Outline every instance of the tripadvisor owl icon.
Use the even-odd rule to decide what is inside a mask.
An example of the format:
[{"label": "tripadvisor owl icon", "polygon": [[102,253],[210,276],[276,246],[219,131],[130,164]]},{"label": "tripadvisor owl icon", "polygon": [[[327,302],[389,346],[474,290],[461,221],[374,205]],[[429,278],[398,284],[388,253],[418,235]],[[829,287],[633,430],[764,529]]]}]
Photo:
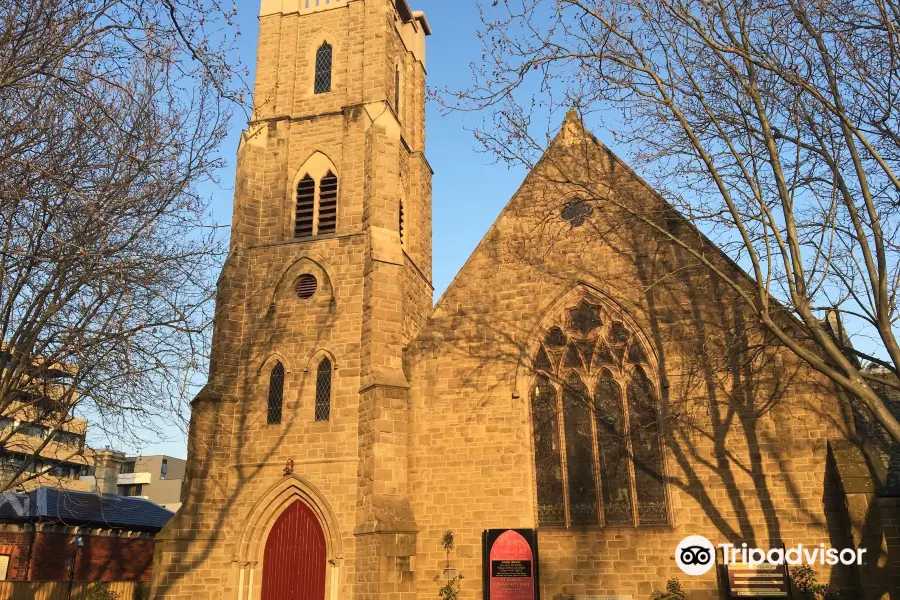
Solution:
[{"label": "tripadvisor owl icon", "polygon": [[693,576],[697,576],[705,574],[711,570],[715,562],[715,547],[708,539],[702,536],[695,535],[691,535],[682,540],[677,547],[675,553],[675,560],[680,569],[686,574]]}]

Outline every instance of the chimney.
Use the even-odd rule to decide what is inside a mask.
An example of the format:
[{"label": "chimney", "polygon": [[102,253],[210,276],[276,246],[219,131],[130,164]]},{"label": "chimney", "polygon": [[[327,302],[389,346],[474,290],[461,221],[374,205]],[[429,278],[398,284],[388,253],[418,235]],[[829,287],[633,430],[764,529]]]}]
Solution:
[{"label": "chimney", "polygon": [[125,462],[126,456],[123,452],[107,449],[101,450],[93,450],[94,473],[96,489],[100,493],[113,494],[117,492],[117,481],[121,465]]}]

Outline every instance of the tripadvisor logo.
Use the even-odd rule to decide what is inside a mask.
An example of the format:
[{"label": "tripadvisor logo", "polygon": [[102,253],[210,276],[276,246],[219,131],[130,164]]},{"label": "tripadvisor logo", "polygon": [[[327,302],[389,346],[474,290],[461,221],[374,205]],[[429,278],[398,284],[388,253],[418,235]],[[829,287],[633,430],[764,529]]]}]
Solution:
[{"label": "tripadvisor logo", "polygon": [[[863,565],[866,549],[839,549],[827,547],[823,543],[816,546],[805,546],[801,544],[791,548],[777,548],[766,551],[759,548],[751,548],[745,543],[739,547],[733,544],[725,543],[717,546],[721,550],[724,564],[746,564],[752,568],[763,564],[788,565],[792,566],[803,565]],[[678,544],[675,553],[675,560],[681,570],[688,575],[695,576],[705,575],[715,565],[716,547],[704,536],[693,535],[687,537]]]},{"label": "tripadvisor logo", "polygon": [[699,576],[705,574],[712,569],[715,562],[716,549],[706,537],[695,535],[687,537],[679,543],[676,549],[675,556],[676,562],[681,570],[685,573],[692,576]]}]

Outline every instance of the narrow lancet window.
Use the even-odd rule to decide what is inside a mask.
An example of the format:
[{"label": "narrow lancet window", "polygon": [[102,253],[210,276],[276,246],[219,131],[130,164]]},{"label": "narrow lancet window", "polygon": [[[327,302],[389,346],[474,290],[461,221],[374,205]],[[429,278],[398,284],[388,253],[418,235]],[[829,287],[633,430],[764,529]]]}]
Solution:
[{"label": "narrow lancet window", "polygon": [[317,370],[315,408],[315,421],[326,421],[330,419],[331,413],[332,364],[330,360],[326,357],[320,362]]},{"label": "narrow lancet window", "polygon": [[318,49],[316,55],[314,93],[319,94],[327,93],[331,91],[332,81],[332,74],[333,50],[331,45],[326,40]]},{"label": "narrow lancet window", "polygon": [[279,361],[270,373],[267,416],[267,423],[270,425],[276,425],[281,423],[282,419],[283,397],[283,391],[285,375],[285,371],[283,366]]},{"label": "narrow lancet window", "polygon": [[323,178],[320,183],[319,205],[317,235],[323,235],[332,234],[336,232],[338,179],[330,170]]}]

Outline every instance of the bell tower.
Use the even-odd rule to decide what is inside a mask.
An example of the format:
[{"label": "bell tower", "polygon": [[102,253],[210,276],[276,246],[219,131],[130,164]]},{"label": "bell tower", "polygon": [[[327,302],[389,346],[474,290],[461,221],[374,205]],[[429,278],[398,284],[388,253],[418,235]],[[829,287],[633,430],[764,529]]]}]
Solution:
[{"label": "bell tower", "polygon": [[[193,600],[226,598],[268,600],[285,597],[279,573],[307,568],[282,564],[285,556],[313,556],[314,590],[322,584],[322,600],[394,598],[414,593],[412,583],[417,531],[407,490],[408,384],[403,371],[403,350],[431,313],[431,171],[425,156],[425,39],[431,32],[424,13],[412,11],[405,0],[262,0],[253,114],[239,145],[230,251],[218,283],[209,381],[193,402],[182,509],[158,538],[154,587],[156,598]],[[292,515],[301,515],[316,532],[315,552],[270,547],[303,537],[292,532]]]}]

